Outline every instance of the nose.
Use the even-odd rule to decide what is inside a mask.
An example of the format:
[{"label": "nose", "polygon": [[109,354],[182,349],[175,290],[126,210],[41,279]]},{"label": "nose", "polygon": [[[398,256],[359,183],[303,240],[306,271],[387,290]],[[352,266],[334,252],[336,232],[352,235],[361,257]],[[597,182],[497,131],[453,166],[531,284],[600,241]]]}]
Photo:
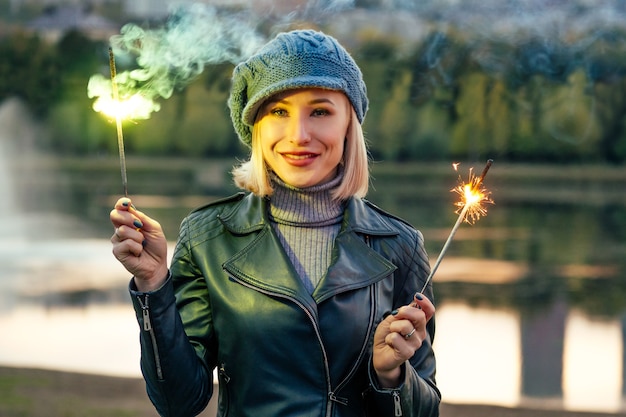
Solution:
[{"label": "nose", "polygon": [[291,118],[290,129],[290,134],[291,142],[295,144],[300,145],[305,144],[311,141],[311,135],[309,123],[306,117],[302,115],[298,117]]}]

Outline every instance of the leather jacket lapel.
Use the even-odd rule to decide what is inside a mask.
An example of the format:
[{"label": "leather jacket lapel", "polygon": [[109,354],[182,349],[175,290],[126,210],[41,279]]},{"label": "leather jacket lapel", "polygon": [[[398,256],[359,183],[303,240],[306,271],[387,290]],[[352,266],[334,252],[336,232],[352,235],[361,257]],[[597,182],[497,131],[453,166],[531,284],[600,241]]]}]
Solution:
[{"label": "leather jacket lapel", "polygon": [[232,233],[241,236],[236,240],[240,243],[245,241],[241,237],[246,234],[245,245],[237,253],[224,263],[224,269],[230,274],[250,286],[260,291],[295,299],[304,305],[308,306],[311,311],[315,311],[315,304],[303,285],[270,225],[265,214],[267,209],[267,200],[248,194],[228,212],[220,216],[221,221]]},{"label": "leather jacket lapel", "polygon": [[[219,219],[235,235],[249,235],[246,245],[224,264],[225,270],[247,284],[260,290],[293,298],[315,310],[312,300],[295,271],[270,225],[265,214],[267,209],[267,200],[247,194],[230,211],[222,214]],[[376,212],[371,204],[358,199],[351,199],[348,203],[341,232],[335,242],[333,259],[328,271],[313,293],[313,298],[318,303],[338,293],[367,286],[391,274],[397,268],[365,243],[366,236],[396,235],[396,230],[388,224],[386,220]]]},{"label": "leather jacket lapel", "polygon": [[297,299],[304,304],[311,305],[312,300],[303,285],[286,255],[279,241],[268,224],[251,241],[247,246],[224,263],[224,269],[232,275],[249,285],[261,291]]},{"label": "leather jacket lapel", "polygon": [[313,296],[318,304],[338,293],[368,286],[392,273],[396,267],[367,245],[362,237],[353,232],[349,231],[340,234],[335,241],[333,261],[325,275],[314,291]]}]

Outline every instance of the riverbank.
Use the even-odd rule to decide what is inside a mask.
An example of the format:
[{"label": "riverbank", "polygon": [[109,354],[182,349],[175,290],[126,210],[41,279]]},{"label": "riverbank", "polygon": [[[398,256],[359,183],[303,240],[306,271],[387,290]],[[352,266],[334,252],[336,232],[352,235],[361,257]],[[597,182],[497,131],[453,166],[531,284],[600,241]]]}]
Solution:
[{"label": "riverbank", "polygon": [[[157,415],[149,401],[145,392],[143,380],[135,378],[125,378],[66,372],[6,367],[0,367],[0,416],[8,417],[153,417]],[[572,412],[553,410],[525,409],[474,405],[442,404],[440,417],[626,417],[626,413],[615,414]],[[211,417],[215,415],[214,409],[207,409],[200,417]]]}]

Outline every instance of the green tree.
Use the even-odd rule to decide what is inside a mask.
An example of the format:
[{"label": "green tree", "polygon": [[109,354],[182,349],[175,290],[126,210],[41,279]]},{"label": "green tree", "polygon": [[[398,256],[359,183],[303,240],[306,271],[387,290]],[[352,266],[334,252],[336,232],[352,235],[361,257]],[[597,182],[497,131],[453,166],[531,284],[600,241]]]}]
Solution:
[{"label": "green tree", "polygon": [[59,67],[55,49],[44,42],[37,36],[24,33],[17,33],[13,36],[0,39],[0,77],[0,101],[13,96],[22,98],[36,115],[44,115],[49,109],[51,105],[60,95],[62,74]]},{"label": "green tree", "polygon": [[98,69],[100,62],[98,52],[103,52],[107,50],[102,43],[93,41],[78,30],[70,30],[62,37],[56,45],[56,49],[59,63],[59,69],[63,72],[64,76],[73,75],[81,75],[85,80]]}]

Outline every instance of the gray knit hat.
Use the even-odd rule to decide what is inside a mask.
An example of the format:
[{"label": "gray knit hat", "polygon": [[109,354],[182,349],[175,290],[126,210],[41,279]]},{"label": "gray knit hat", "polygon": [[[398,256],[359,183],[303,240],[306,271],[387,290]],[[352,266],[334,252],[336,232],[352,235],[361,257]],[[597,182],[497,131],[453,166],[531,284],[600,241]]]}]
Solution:
[{"label": "gray knit hat", "polygon": [[364,120],[368,107],[367,91],[360,69],[350,55],[334,38],[323,33],[310,30],[297,30],[279,34],[246,61],[241,63],[234,69],[230,96],[228,102],[234,127],[241,141],[251,147],[251,130],[259,108],[265,100],[277,93],[291,89],[313,87],[344,91],[351,103],[361,124]]}]

